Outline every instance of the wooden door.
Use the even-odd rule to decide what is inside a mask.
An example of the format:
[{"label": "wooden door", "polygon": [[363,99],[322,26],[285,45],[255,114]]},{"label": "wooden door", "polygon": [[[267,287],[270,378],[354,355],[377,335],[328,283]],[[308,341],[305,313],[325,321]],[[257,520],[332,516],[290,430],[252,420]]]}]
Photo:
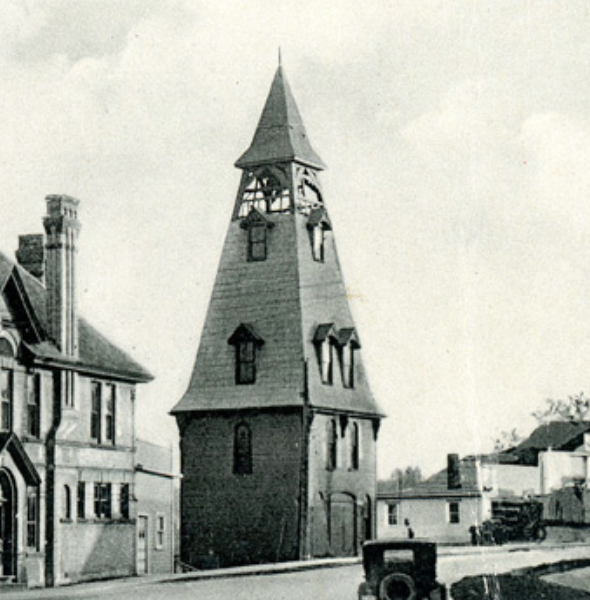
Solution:
[{"label": "wooden door", "polygon": [[141,575],[149,573],[149,518],[145,515],[139,515],[137,518],[137,571],[138,575]]}]

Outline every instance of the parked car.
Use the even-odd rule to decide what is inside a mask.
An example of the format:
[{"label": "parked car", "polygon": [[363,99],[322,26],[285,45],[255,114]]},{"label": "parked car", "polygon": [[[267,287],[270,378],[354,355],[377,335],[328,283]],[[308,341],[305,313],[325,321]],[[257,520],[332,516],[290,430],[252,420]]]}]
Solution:
[{"label": "parked car", "polygon": [[359,600],[446,600],[446,588],[436,581],[436,570],[437,552],[435,543],[415,540],[389,540],[383,539],[366,542],[363,546],[363,562],[365,581],[359,586],[358,593]]},{"label": "parked car", "polygon": [[543,520],[543,504],[537,500],[516,499],[505,499],[493,502],[492,507],[492,518],[482,523],[480,527],[474,526],[470,527],[471,540],[473,545],[500,545],[512,541],[531,541],[542,542],[547,536],[546,526]]}]

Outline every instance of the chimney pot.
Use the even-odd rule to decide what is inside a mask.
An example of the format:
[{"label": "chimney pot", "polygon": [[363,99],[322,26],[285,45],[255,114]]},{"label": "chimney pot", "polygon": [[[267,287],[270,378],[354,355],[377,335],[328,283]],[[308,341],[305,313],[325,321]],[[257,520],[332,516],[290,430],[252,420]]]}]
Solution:
[{"label": "chimney pot", "polygon": [[23,235],[19,236],[19,247],[15,254],[18,264],[33,276],[43,282],[45,270],[45,247],[44,236],[41,234],[34,234],[32,235]]},{"label": "chimney pot", "polygon": [[461,489],[462,485],[461,480],[460,463],[460,459],[458,454],[448,454],[447,459],[447,485],[449,490]]}]

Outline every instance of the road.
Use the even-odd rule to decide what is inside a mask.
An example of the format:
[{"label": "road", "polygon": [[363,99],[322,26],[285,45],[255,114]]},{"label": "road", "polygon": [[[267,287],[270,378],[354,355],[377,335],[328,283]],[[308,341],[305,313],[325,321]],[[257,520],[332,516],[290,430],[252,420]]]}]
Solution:
[{"label": "road", "polygon": [[[80,598],[87,600],[201,600],[335,600],[356,600],[356,590],[362,578],[362,567],[356,564],[350,566],[274,574],[227,578],[179,580],[177,576],[166,582],[158,582],[139,578],[79,585],[65,588],[6,593],[2,590],[2,600],[62,600]],[[475,548],[448,550],[442,552],[454,552],[439,557],[438,571],[440,580],[448,584],[468,575],[480,573],[499,573],[518,568],[552,562],[590,557],[590,546],[575,546],[567,548],[548,548],[533,547],[527,551],[511,551],[509,547],[499,548]]]}]

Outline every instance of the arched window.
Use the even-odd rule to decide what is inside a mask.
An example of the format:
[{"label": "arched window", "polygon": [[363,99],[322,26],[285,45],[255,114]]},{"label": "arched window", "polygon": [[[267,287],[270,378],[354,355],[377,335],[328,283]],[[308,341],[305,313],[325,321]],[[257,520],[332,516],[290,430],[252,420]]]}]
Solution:
[{"label": "arched window", "polygon": [[69,485],[64,485],[63,512],[63,518],[67,520],[71,520],[72,516],[71,509],[71,493]]},{"label": "arched window", "polygon": [[350,468],[353,470],[358,470],[359,468],[360,457],[359,446],[359,427],[357,423],[353,423],[350,429]]},{"label": "arched window", "polygon": [[251,474],[253,466],[252,463],[252,448],[251,431],[249,427],[246,423],[241,423],[236,426],[234,433],[234,461],[233,470],[234,474],[242,475]]},{"label": "arched window", "polygon": [[338,437],[337,424],[334,418],[327,423],[327,463],[326,468],[331,471],[336,469],[338,461],[337,459],[338,455]]},{"label": "arched window", "polygon": [[4,336],[0,340],[0,356],[10,358],[14,358],[14,350],[12,345]]}]

